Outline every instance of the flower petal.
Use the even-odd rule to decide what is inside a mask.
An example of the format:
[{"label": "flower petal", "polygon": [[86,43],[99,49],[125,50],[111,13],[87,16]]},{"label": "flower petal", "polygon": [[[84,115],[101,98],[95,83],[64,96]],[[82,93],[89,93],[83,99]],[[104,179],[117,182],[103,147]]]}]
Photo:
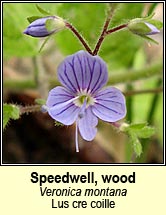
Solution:
[{"label": "flower petal", "polygon": [[77,99],[77,97],[73,97],[69,91],[63,87],[56,87],[49,92],[49,95],[46,104],[48,108],[48,112],[51,117],[56,120],[62,123],[62,124],[69,125],[73,124],[76,120],[77,119],[80,108],[76,106],[73,102],[73,101]]},{"label": "flower petal", "polygon": [[80,118],[78,121],[78,125],[80,133],[83,139],[88,140],[86,141],[90,141],[93,140],[97,132],[97,130],[96,125],[98,124],[98,120],[97,118],[92,112],[91,108],[90,107],[85,110],[85,112],[84,117]]},{"label": "flower petal", "polygon": [[75,97],[73,96],[72,96],[71,92],[65,88],[60,86],[53,88],[49,93],[46,104],[48,107],[52,107],[56,105],[67,101]]},{"label": "flower petal", "polygon": [[79,51],[77,53],[67,57],[60,65],[58,68],[58,77],[63,86],[67,88],[71,91],[75,93],[82,90],[89,90],[94,93],[95,92],[103,87],[106,83],[108,79],[108,74],[106,65],[104,61],[99,57],[90,55],[88,52],[84,51]]},{"label": "flower petal", "polygon": [[96,101],[94,105],[92,106],[92,110],[95,115],[101,119],[105,121],[111,122],[115,122],[125,117],[126,113],[126,111],[125,98],[121,92],[121,91],[116,88],[112,87],[110,87],[100,91],[95,97]]}]

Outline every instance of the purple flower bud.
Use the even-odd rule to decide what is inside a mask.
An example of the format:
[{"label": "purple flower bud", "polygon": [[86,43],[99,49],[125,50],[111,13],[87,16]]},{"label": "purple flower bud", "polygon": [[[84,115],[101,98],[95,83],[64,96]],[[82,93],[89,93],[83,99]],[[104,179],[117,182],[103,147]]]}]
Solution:
[{"label": "purple flower bud", "polygon": [[49,16],[45,17],[37,19],[30,24],[24,31],[23,33],[29,35],[33,37],[45,37],[50,35],[64,28],[65,27],[65,23],[63,19],[59,17],[55,16]]}]

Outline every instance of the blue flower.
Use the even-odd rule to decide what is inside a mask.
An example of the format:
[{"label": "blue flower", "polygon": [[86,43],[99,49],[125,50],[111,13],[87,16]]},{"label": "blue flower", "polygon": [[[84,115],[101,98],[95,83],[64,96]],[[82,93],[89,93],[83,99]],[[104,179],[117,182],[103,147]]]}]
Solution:
[{"label": "blue flower", "polygon": [[125,117],[126,111],[125,99],[121,91],[114,87],[109,87],[102,89],[106,84],[108,80],[108,74],[106,65],[104,61],[98,56],[91,56],[88,52],[84,51],[81,51],[69,56],[62,62],[58,68],[58,78],[63,86],[59,86],[52,89],[49,93],[46,104],[49,115],[55,120],[60,122],[65,125],[70,125],[76,122],[76,151],[79,152],[78,143],[78,129],[83,139],[89,141],[93,140],[96,134],[97,130],[98,118],[107,122],[115,122]]},{"label": "blue flower", "polygon": [[57,32],[65,27],[65,23],[63,19],[57,16],[49,16],[45,17],[37,19],[30,24],[24,31],[23,33],[29,35],[33,37],[45,37]]}]

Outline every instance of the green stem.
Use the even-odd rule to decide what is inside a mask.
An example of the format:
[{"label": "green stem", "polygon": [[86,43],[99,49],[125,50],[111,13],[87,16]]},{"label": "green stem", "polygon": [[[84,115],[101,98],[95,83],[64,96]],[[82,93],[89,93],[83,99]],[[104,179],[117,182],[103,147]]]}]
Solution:
[{"label": "green stem", "polygon": [[[152,124],[154,120],[154,115],[157,105],[159,98],[159,94],[155,94],[152,99],[151,105],[150,106],[150,110],[148,111],[147,118],[147,122],[150,124]],[[162,83],[162,79],[158,79],[156,85],[156,87],[160,87]]]},{"label": "green stem", "polygon": [[126,71],[123,72],[110,75],[110,80],[109,78],[108,85],[110,85],[119,83],[123,83],[136,81],[142,79],[151,77],[157,75],[162,74],[163,63],[161,61],[159,62],[158,62],[149,66],[138,70]]},{"label": "green stem", "polygon": [[33,80],[19,80],[5,79],[3,82],[3,87],[6,89],[18,90],[31,89],[35,89],[37,87],[35,81]]},{"label": "green stem", "polygon": [[104,39],[106,35],[107,30],[110,22],[113,15],[114,9],[112,6],[108,11],[106,20],[105,22],[101,33],[95,47],[93,53],[94,56],[98,54],[99,50]]},{"label": "green stem", "polygon": [[67,22],[65,24],[67,28],[69,28],[74,34],[78,39],[80,42],[89,53],[93,55],[93,53],[90,47],[87,42],[83,37],[77,30],[74,26]]},{"label": "green stem", "polygon": [[[162,73],[162,69],[163,65],[161,61],[160,62],[150,65],[149,67],[137,70],[133,70],[130,72],[126,71],[128,70],[121,72],[123,73],[113,74],[111,75],[108,82],[108,85],[114,85],[120,83],[124,83],[131,82],[146,78],[152,77],[156,75],[161,75]],[[3,82],[3,87],[7,89],[21,90],[26,89],[32,89],[36,88],[36,84],[34,80],[19,80],[5,79]],[[49,87],[52,88],[59,84],[59,82],[54,80],[51,78],[50,77],[49,83]]]}]

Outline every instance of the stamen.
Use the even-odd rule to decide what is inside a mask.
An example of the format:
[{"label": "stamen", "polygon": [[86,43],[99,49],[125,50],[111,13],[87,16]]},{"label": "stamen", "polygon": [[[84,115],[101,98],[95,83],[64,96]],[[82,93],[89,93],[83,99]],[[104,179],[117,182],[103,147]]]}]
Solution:
[{"label": "stamen", "polygon": [[76,121],[76,125],[75,138],[75,142],[76,152],[79,152],[79,148],[78,139],[78,130],[77,119]]}]

